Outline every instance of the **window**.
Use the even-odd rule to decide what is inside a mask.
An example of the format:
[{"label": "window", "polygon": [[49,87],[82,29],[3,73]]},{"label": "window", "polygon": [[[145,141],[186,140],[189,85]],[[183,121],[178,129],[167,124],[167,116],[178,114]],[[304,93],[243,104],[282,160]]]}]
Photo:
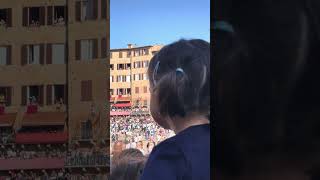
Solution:
[{"label": "window", "polygon": [[11,46],[0,46],[0,65],[11,65]]},{"label": "window", "polygon": [[[65,45],[63,44],[53,44],[52,47],[52,64],[65,64]],[[47,49],[47,51],[47,56],[49,53]]]},{"label": "window", "polygon": [[[27,64],[40,64],[40,59],[42,59],[42,57],[40,58],[41,57],[39,56],[44,54],[44,49],[39,46],[41,45],[28,45],[27,48]],[[40,51],[41,48],[41,53]],[[41,64],[43,64],[42,62]]]},{"label": "window", "polygon": [[124,70],[124,64],[118,64],[117,66],[117,70]]},{"label": "window", "polygon": [[11,106],[12,94],[12,87],[0,87],[0,107],[3,103],[6,106]]},{"label": "window", "polygon": [[143,74],[143,80],[149,80],[147,78],[147,74]]},{"label": "window", "polygon": [[140,74],[135,74],[134,77],[135,82],[136,81],[140,80],[139,75]]},{"label": "window", "polygon": [[110,64],[110,69],[113,70],[114,70],[114,64]]},{"label": "window", "polygon": [[66,92],[66,86],[62,84],[58,84],[60,85],[54,85],[52,91],[53,89],[52,95],[54,104],[58,104],[60,103],[65,104],[66,98],[65,94]]},{"label": "window", "polygon": [[143,61],[142,64],[143,62],[142,67],[147,68],[149,64],[149,62],[147,61]]},{"label": "window", "polygon": [[81,81],[81,101],[91,101],[92,99],[92,81],[90,80],[86,80],[88,81]]},{"label": "window", "polygon": [[110,58],[112,58],[112,52],[110,52]]},{"label": "window", "polygon": [[92,126],[92,122],[88,120],[84,122],[81,122],[81,139],[83,139],[87,140],[92,139],[93,135]]},{"label": "window", "polygon": [[0,9],[0,27],[12,27],[12,10],[11,8],[9,9]]},{"label": "window", "polygon": [[140,56],[140,50],[135,50],[134,52],[134,56]]},{"label": "window", "polygon": [[47,24],[50,25],[65,25],[66,21],[66,7],[64,6],[51,6],[47,7]]},{"label": "window", "polygon": [[87,40],[77,40],[76,43],[76,58],[77,60],[90,61],[94,59],[98,58],[98,43],[97,39],[91,39]]},{"label": "window", "polygon": [[118,95],[126,95],[124,93],[125,89],[121,88],[119,89],[118,90]]},{"label": "window", "polygon": [[122,58],[122,52],[119,52],[119,58]]},{"label": "window", "polygon": [[134,68],[141,68],[141,62],[139,61],[135,62],[134,63]]},{"label": "window", "polygon": [[131,88],[127,88],[126,90],[128,95],[131,95]]},{"label": "window", "polygon": [[131,77],[132,76],[128,75],[126,77],[126,82],[130,82],[131,81]]},{"label": "window", "polygon": [[144,106],[147,106],[148,104],[147,100],[144,100]]},{"label": "window", "polygon": [[145,86],[142,88],[144,89],[144,93],[147,93],[147,87]]},{"label": "window", "polygon": [[77,1],[76,4],[76,21],[80,21],[93,20],[97,19],[98,5],[98,0],[84,0],[82,1]]},{"label": "window", "polygon": [[23,9],[23,26],[25,26],[36,27],[45,25],[45,7],[26,7],[24,8]]},{"label": "window", "polygon": [[127,57],[131,57],[131,51],[127,51]]},{"label": "window", "polygon": [[143,49],[143,55],[148,55],[149,54],[149,50],[147,49]]},{"label": "window", "polygon": [[110,94],[111,96],[114,95],[114,89],[110,89]]},{"label": "window", "polygon": [[139,87],[135,87],[135,92],[136,94],[139,93]]},{"label": "window", "polygon": [[127,65],[126,63],[126,67],[127,71],[129,69],[131,69],[131,64],[129,62]]},{"label": "window", "polygon": [[123,82],[123,76],[119,75],[117,77],[117,82]]},{"label": "window", "polygon": [[101,58],[106,58],[107,54],[107,45],[106,38],[102,38],[101,41]]},{"label": "window", "polygon": [[36,104],[43,105],[43,95],[44,95],[43,91],[43,87],[42,85],[38,86],[34,85],[35,86],[23,86],[22,89],[22,105],[32,104]]}]

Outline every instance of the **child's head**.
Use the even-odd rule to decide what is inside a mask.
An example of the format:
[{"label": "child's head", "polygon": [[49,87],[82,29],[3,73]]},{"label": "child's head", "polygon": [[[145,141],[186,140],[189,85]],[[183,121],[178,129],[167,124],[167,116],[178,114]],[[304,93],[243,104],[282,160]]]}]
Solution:
[{"label": "child's head", "polygon": [[[221,13],[215,19],[233,26],[233,31],[227,26],[219,27],[217,22],[214,31],[214,51],[213,56],[215,63],[214,77],[218,77],[214,83],[217,93],[215,105],[216,111],[216,117],[219,124],[215,130],[216,136],[214,150],[215,167],[224,175],[232,175],[243,178],[247,174],[263,174],[264,179],[277,179],[268,177],[266,174],[270,172],[283,172],[285,167],[295,173],[313,166],[319,155],[319,130],[320,126],[319,119],[319,88],[314,78],[319,76],[319,52],[317,48],[320,42],[315,39],[317,31],[313,31],[310,16],[306,15],[304,4],[299,1],[269,1],[265,0],[259,1],[238,1],[234,0],[224,7],[220,6],[215,6]],[[307,166],[299,168],[300,162],[304,162]],[[263,179],[259,176],[251,179]],[[279,179],[286,179],[275,175]],[[233,177],[225,179],[237,179]]]},{"label": "child's head", "polygon": [[130,148],[130,149],[123,150],[120,154],[116,156],[112,159],[111,174],[111,179],[118,180],[138,180],[142,172],[146,159],[143,155],[141,151],[137,149]]},{"label": "child's head", "polygon": [[151,59],[148,71],[148,73],[150,84],[151,97],[150,110],[153,117],[158,124],[165,128],[169,128],[165,119],[168,117],[172,119],[177,117],[182,118],[195,114],[200,115],[207,116],[210,111],[210,46],[208,42],[197,39],[191,40],[180,40],[164,47]]}]

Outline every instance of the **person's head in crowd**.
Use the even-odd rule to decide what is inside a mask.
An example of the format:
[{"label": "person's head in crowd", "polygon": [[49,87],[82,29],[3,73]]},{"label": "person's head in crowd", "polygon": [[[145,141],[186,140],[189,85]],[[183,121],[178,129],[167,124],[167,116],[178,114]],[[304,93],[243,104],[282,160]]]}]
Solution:
[{"label": "person's head in crowd", "polygon": [[214,86],[216,91],[215,102],[217,125],[215,132],[216,136],[214,148],[214,166],[218,169],[213,173],[222,176],[214,178],[224,180],[245,180],[267,179],[280,180],[295,179],[312,180],[319,179],[320,165],[320,133],[319,87],[316,82],[320,74],[319,53],[320,38],[318,26],[314,25],[319,19],[319,1],[256,1],[252,0],[246,1],[227,0],[215,5],[215,14],[213,26],[214,47],[213,58],[215,62],[215,77]]},{"label": "person's head in crowd", "polygon": [[115,163],[121,159],[128,157],[135,157],[139,158],[144,157],[143,153],[138,149],[132,148],[128,148],[130,149],[126,149],[120,152],[120,153],[113,157],[112,162],[116,162]]},{"label": "person's head in crowd", "polygon": [[143,170],[145,164],[146,158],[144,157],[139,157],[135,156],[131,157],[127,156],[125,156],[120,159],[116,159],[119,161],[114,164],[112,164],[110,178],[110,180],[139,180]]},{"label": "person's head in crowd", "polygon": [[193,124],[210,123],[206,116],[210,113],[210,46],[208,42],[196,39],[190,40],[186,40],[182,39],[164,47],[152,58],[147,72],[149,77],[151,98],[150,107],[151,115],[158,124],[166,129],[170,129],[178,132]]}]

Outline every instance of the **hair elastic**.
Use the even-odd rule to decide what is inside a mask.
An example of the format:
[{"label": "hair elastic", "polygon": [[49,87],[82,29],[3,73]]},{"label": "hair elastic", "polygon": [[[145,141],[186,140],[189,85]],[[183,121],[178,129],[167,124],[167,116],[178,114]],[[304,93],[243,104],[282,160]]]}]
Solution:
[{"label": "hair elastic", "polygon": [[184,73],[183,69],[181,68],[177,68],[176,70],[177,74],[179,72]]},{"label": "hair elastic", "polygon": [[232,25],[228,22],[224,21],[216,21],[215,23],[214,21],[213,29],[216,30],[220,30],[232,33],[234,33],[234,29]]}]

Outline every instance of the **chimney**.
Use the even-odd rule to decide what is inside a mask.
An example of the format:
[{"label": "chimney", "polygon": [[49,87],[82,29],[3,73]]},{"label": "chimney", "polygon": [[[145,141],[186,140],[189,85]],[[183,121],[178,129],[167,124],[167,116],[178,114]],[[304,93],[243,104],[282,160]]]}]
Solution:
[{"label": "chimney", "polygon": [[132,44],[128,44],[128,48],[130,49],[134,47],[134,45]]}]

